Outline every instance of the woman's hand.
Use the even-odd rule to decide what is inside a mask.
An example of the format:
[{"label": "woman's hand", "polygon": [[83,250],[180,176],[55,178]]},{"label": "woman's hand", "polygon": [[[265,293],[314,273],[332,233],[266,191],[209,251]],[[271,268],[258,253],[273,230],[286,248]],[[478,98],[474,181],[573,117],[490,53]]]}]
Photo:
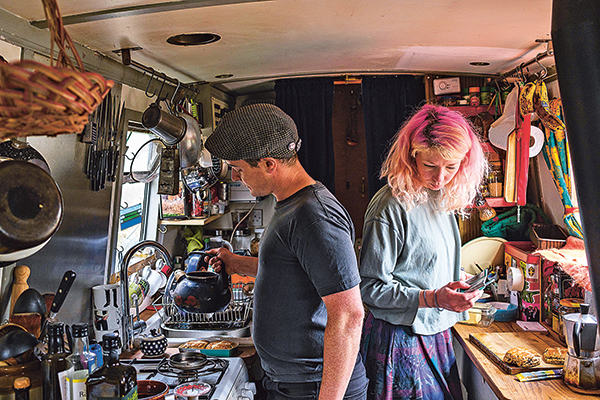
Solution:
[{"label": "woman's hand", "polygon": [[437,306],[451,311],[460,312],[470,309],[483,294],[483,290],[476,290],[472,292],[459,292],[458,289],[468,289],[470,286],[463,281],[458,281],[454,282],[451,282],[435,291],[435,296],[437,299]]}]

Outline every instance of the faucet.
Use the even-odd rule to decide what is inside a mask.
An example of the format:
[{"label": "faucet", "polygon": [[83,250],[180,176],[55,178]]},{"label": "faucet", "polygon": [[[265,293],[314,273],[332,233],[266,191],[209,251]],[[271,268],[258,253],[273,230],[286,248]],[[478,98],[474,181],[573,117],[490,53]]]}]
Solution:
[{"label": "faucet", "polygon": [[138,243],[130,248],[125,254],[121,263],[120,276],[123,308],[122,319],[123,338],[122,339],[122,350],[126,351],[133,347],[134,326],[133,317],[131,314],[131,309],[129,292],[128,265],[133,255],[139,250],[146,247],[154,247],[162,256],[168,264],[172,267],[171,258],[166,248],[161,244],[155,241],[147,240]]}]

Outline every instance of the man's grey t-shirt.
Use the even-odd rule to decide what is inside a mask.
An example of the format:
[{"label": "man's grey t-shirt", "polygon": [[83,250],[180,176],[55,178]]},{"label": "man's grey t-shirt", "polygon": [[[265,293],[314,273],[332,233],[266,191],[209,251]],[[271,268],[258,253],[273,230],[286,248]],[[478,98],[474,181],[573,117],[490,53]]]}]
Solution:
[{"label": "man's grey t-shirt", "polygon": [[360,281],[354,247],[354,228],[349,214],[325,186],[318,182],[300,190],[288,198],[277,203],[271,220],[261,239],[259,253],[259,264],[254,293],[253,338],[264,370],[272,380],[283,382],[305,382],[321,380],[323,363],[324,332],[327,321],[327,313],[322,297],[350,289],[358,285]]}]

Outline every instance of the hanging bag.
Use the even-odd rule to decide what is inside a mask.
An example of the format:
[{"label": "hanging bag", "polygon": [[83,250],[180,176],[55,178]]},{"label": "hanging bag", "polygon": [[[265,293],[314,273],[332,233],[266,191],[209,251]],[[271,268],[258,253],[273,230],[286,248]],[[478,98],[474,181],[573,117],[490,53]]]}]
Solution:
[{"label": "hanging bag", "polygon": [[531,223],[551,223],[549,219],[543,211],[537,206],[529,203],[524,206],[518,207],[513,207],[507,211],[489,220],[482,223],[481,230],[484,236],[491,237],[501,237],[509,241],[529,241],[530,237]]}]

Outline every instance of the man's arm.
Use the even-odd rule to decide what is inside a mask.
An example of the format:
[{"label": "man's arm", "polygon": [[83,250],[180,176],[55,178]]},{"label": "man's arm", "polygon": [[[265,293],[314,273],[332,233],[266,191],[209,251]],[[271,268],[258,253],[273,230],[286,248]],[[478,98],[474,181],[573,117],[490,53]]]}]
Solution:
[{"label": "man's arm", "polygon": [[357,286],[348,290],[323,297],[323,301],[327,309],[327,323],[324,336],[324,354],[323,377],[320,390],[319,400],[342,399],[346,391],[356,360],[360,344],[364,312],[359,287]]},{"label": "man's arm", "polygon": [[235,273],[238,274],[251,276],[255,277],[258,269],[258,258],[254,257],[244,256],[237,255],[222,247],[215,249],[209,249],[206,253],[216,256],[209,259],[208,258],[204,259],[214,268],[216,272],[219,272],[221,267],[224,265],[228,274],[230,275]]}]

